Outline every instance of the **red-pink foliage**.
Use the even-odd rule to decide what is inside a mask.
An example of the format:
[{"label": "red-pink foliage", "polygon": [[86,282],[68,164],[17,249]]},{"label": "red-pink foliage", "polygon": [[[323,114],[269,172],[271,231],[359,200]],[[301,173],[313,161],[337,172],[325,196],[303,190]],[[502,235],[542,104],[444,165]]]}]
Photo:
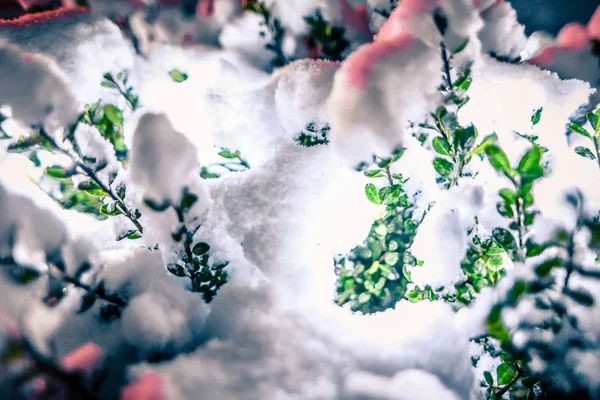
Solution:
[{"label": "red-pink foliage", "polygon": [[85,8],[77,7],[71,7],[69,8],[62,8],[55,10],[31,14],[26,14],[18,18],[11,20],[0,20],[0,28],[7,28],[22,29],[31,27],[37,25],[42,25],[57,20],[66,19],[76,15],[79,15],[85,13],[91,13],[91,11]]},{"label": "red-pink foliage", "polygon": [[73,373],[83,373],[90,374],[98,365],[101,362],[103,354],[102,349],[94,343],[89,342],[65,356],[60,363],[61,368],[66,372]]},{"label": "red-pink foliage", "polygon": [[164,400],[166,399],[164,379],[156,374],[151,372],[144,375],[121,390],[121,400]]},{"label": "red-pink foliage", "polygon": [[360,48],[348,57],[348,58],[343,64],[342,68],[346,76],[349,85],[360,90],[366,90],[371,75],[376,65],[384,59],[395,54],[404,52],[411,47],[415,40],[413,36],[405,34],[395,36],[393,40],[382,40],[365,45]]}]

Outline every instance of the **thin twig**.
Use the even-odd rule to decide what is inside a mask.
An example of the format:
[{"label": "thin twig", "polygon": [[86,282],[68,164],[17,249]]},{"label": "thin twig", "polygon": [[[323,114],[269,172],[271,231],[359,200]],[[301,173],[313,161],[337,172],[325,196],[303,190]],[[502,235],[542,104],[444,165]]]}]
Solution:
[{"label": "thin twig", "polygon": [[73,163],[78,167],[91,179],[106,193],[116,202],[119,207],[121,212],[130,220],[141,233],[143,233],[143,228],[139,222],[133,217],[133,213],[119,196],[111,189],[109,185],[104,184],[94,171],[82,161],[68,151],[62,148],[51,136],[47,134],[43,128],[39,132],[41,137],[47,140],[54,148],[70,158]]}]

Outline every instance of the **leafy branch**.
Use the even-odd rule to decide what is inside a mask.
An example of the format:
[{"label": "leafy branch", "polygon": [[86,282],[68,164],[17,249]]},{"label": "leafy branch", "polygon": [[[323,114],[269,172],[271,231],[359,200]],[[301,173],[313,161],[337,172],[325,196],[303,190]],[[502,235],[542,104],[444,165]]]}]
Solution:
[{"label": "leafy branch", "polygon": [[[256,0],[250,0],[245,2],[243,10],[255,13],[263,17],[263,21],[261,24],[267,28],[271,41],[264,46],[270,51],[274,53],[274,57],[271,62],[273,67],[280,67],[286,65],[289,61],[283,50],[283,40],[285,32],[278,19],[273,18],[271,11],[267,7],[264,2]],[[261,31],[261,36],[265,36],[265,33]]]},{"label": "leafy branch", "polygon": [[568,125],[568,128],[572,131],[588,139],[592,142],[593,152],[588,148],[583,146],[578,146],[575,148],[575,152],[582,157],[592,160],[596,160],[600,168],[600,108],[594,112],[589,112],[586,114],[586,118],[592,129],[591,133],[579,124],[574,122]]},{"label": "leafy branch", "polygon": [[[97,175],[96,171],[91,168],[82,160],[71,152],[62,147],[49,135],[41,128],[38,133],[45,141],[49,143],[52,148],[69,157],[75,167],[80,169],[83,174],[90,178],[93,184],[84,182],[79,185],[80,189],[87,190],[91,190],[98,189],[115,201],[117,207],[121,213],[129,219],[140,233],[143,233],[143,228],[137,219],[140,217],[139,211],[130,209],[120,197],[111,189],[110,185],[104,183]],[[67,177],[76,173],[76,170],[62,169],[62,177]],[[75,142],[74,139],[66,139],[74,146]]]},{"label": "leafy branch", "polygon": [[172,234],[172,239],[181,245],[182,249],[178,255],[183,264],[177,263],[168,264],[167,268],[169,272],[179,277],[186,277],[190,279],[192,291],[201,293],[205,302],[210,303],[220,289],[227,281],[226,262],[209,265],[209,257],[210,244],[203,242],[194,242],[193,237],[200,228],[200,224],[193,228],[188,225],[186,218],[188,212],[198,200],[197,196],[186,189],[183,193],[180,205],[175,205],[168,202],[158,204],[149,199],[145,200],[146,205],[157,212],[162,212],[170,208],[174,209],[178,222],[178,226]]}]

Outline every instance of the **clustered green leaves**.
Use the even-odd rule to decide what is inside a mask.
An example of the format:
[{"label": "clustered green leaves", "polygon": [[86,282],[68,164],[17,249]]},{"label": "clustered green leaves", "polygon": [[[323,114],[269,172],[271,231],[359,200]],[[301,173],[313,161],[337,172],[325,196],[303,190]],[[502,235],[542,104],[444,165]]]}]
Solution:
[{"label": "clustered green leaves", "polygon": [[249,164],[243,158],[239,150],[234,151],[234,152],[226,148],[220,148],[218,155],[225,160],[224,161],[213,163],[202,167],[200,175],[202,179],[214,179],[218,178],[222,175],[222,171],[235,172],[240,172],[250,168]]},{"label": "clustered green leaves", "polygon": [[[273,58],[271,62],[272,67],[276,68],[286,65],[289,61],[283,50],[283,40],[285,35],[285,31],[279,20],[273,17],[271,12],[265,4],[264,2],[257,0],[250,0],[245,2],[243,10],[258,14],[263,17],[263,22],[260,24],[265,27],[269,33],[270,37],[270,42],[265,45],[266,49],[273,53]],[[261,36],[265,36],[267,32],[261,31]]]},{"label": "clustered green leaves", "polygon": [[154,211],[161,213],[170,208],[174,210],[178,219],[178,226],[172,233],[172,239],[181,245],[181,249],[178,253],[178,257],[182,262],[168,264],[167,268],[170,273],[179,277],[186,277],[190,279],[192,291],[200,293],[206,302],[210,303],[220,289],[227,281],[227,273],[225,269],[229,262],[211,263],[209,254],[210,246],[207,242],[194,242],[194,236],[201,226],[199,223],[193,229],[188,225],[196,220],[187,218],[188,212],[194,205],[198,199],[196,195],[185,189],[182,194],[180,204],[175,205],[168,201],[158,202],[151,199],[145,199],[146,205]]},{"label": "clustered green leaves", "polygon": [[304,18],[310,28],[310,33],[307,38],[308,46],[319,51],[319,57],[334,61],[340,61],[345,58],[345,54],[349,48],[350,43],[345,37],[345,28],[341,27],[333,26],[324,18],[320,10],[317,9],[313,15],[305,17]]},{"label": "clustered green leaves", "polygon": [[374,222],[368,236],[362,244],[352,249],[348,255],[335,258],[335,266],[339,276],[337,291],[337,304],[342,305],[348,303],[353,310],[369,313],[385,310],[407,296],[407,290],[411,282],[410,267],[417,265],[417,260],[411,255],[409,250],[414,239],[419,221],[413,218],[414,206],[409,200],[403,189],[406,179],[400,175],[391,171],[391,166],[401,158],[403,151],[398,151],[392,158],[379,158],[364,172],[367,177],[373,179],[375,183],[368,183],[365,187],[365,195],[374,204],[385,206],[385,214]]},{"label": "clustered green leaves", "polygon": [[314,122],[310,122],[305,128],[304,131],[299,134],[294,140],[298,144],[305,147],[311,147],[319,145],[325,145],[329,143],[328,137],[331,127],[327,124],[318,129]]}]

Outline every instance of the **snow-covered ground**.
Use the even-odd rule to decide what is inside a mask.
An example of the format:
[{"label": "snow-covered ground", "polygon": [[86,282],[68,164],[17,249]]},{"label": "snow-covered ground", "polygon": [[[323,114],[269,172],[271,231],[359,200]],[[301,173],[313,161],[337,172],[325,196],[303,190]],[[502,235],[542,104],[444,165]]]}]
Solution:
[{"label": "snow-covered ground", "polygon": [[[272,69],[273,53],[264,47],[272,39],[256,13],[243,12],[237,0],[200,1],[196,17],[185,17],[178,8],[164,7],[151,23],[142,10],[113,1],[89,1],[96,11],[60,11],[15,22],[0,20],[0,110],[7,119],[0,124],[11,139],[0,141],[0,260],[10,270],[9,261],[38,270],[45,276],[24,287],[3,276],[0,280],[0,307],[41,352],[59,359],[90,341],[100,347],[108,377],[98,396],[113,399],[119,388],[152,370],[163,379],[166,399],[452,399],[482,398],[483,371],[495,361],[483,361],[473,369],[471,355],[479,351],[469,339],[485,334],[489,311],[506,296],[516,281],[531,277],[537,261],[515,262],[498,286],[484,290],[475,302],[457,312],[445,301],[399,302],[393,309],[365,316],[335,304],[334,258],[361,243],[383,210],[365,197],[366,176],[354,168],[375,154],[387,158],[400,146],[406,150],[392,171],[409,179],[404,190],[417,197],[417,209],[424,217],[410,251],[424,264],[411,276],[415,284],[448,287],[462,278],[461,267],[473,227],[488,235],[497,227],[509,228],[508,221],[497,213],[498,191],[511,183],[483,157],[474,156],[468,167],[473,173],[448,190],[436,183],[435,152],[415,139],[410,123],[424,121],[443,101],[439,88],[444,78],[440,42],[451,50],[466,42],[466,47],[452,58],[453,75],[470,65],[472,76],[468,102],[460,111],[458,124],[476,126],[480,139],[494,132],[511,165],[516,166],[532,144],[515,132],[537,136],[549,173],[532,187],[538,214],[528,236],[542,243],[558,229],[575,230],[575,218],[564,194],[577,188],[585,199],[585,215],[597,215],[600,208],[600,168],[596,161],[581,157],[573,148],[590,144],[586,137],[566,133],[570,119],[585,126],[584,111],[598,109],[599,60],[589,44],[600,39],[600,7],[589,24],[573,36],[527,36],[509,3],[480,0],[402,0],[387,20],[373,10],[390,8],[386,1],[368,1],[358,9],[343,0],[276,0],[264,2],[284,28],[283,55],[294,62]],[[59,190],[42,172],[51,165],[74,166],[78,151],[85,165],[106,163],[97,176],[113,190],[124,184],[128,194],[115,206],[140,211],[140,218],[120,214],[103,220],[61,207],[45,193]],[[573,308],[591,348],[569,352],[568,336],[555,342],[567,361],[568,373],[554,361],[535,360],[532,368],[545,371],[561,388],[582,387],[593,397],[600,396],[599,302],[589,308]],[[188,280],[166,272],[168,265],[180,263],[186,244],[172,235],[184,226],[195,228],[189,239],[210,244],[210,263],[226,263],[227,280],[210,304],[190,289]],[[55,282],[46,274],[75,274],[87,262],[92,266],[79,277],[92,286],[102,281],[106,293],[116,293],[128,302],[117,318],[107,323],[99,317],[104,300],[98,299],[85,313],[77,313],[86,290],[72,286],[53,308],[41,301]],[[302,37],[310,30],[303,17],[320,8],[327,21],[350,26],[348,54],[342,62],[307,59]],[[75,125],[86,104],[97,102],[123,110],[123,141],[129,152],[125,162],[97,127],[78,123],[73,140],[64,137],[63,128]],[[64,151],[40,152],[38,168],[25,155],[9,151],[9,145],[42,129]],[[220,147],[239,152],[249,168],[213,179],[201,179],[201,168],[219,161]],[[294,140],[310,122],[320,127],[330,125],[329,145],[301,147]],[[141,105],[135,106],[106,81],[105,73],[117,78],[123,70]],[[118,11],[128,15],[132,31],[139,39],[138,50],[109,18]],[[508,327],[539,311],[525,302],[504,315]],[[432,17],[440,7],[448,23],[442,36]],[[598,272],[593,252],[588,248],[580,264]],[[521,56],[535,63],[503,63],[489,53],[512,59]],[[132,228],[142,235],[138,240],[114,240]],[[598,283],[581,281],[590,293],[598,293]],[[375,39],[365,38],[364,23],[369,23]],[[532,112],[542,108],[541,119],[532,125]],[[185,196],[197,198],[183,214]],[[63,261],[65,271],[55,272],[57,257]]]}]

